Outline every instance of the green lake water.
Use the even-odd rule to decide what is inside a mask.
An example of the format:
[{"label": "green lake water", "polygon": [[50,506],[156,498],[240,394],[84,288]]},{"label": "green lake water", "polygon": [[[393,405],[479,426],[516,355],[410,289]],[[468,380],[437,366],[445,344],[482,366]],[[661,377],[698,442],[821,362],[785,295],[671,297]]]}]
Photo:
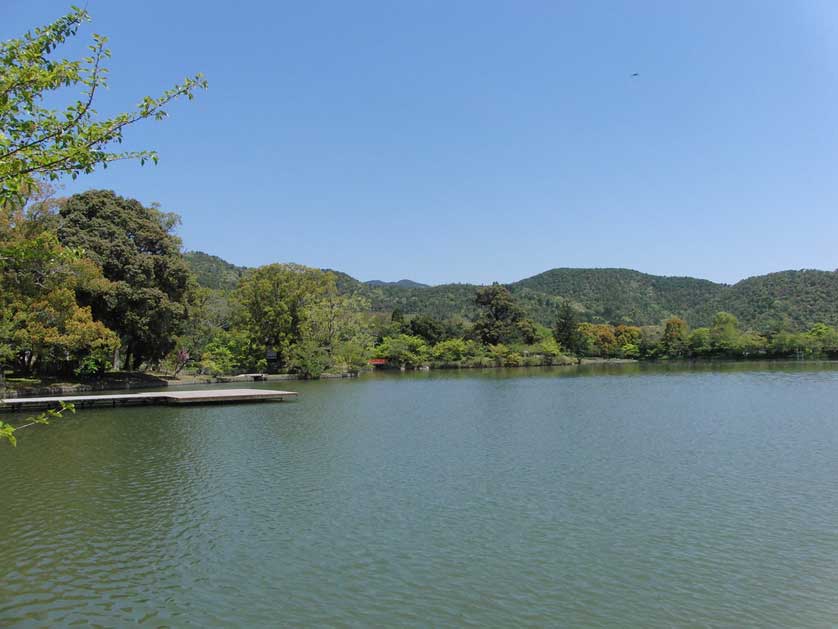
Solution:
[{"label": "green lake water", "polygon": [[0,626],[248,626],[698,627],[833,626],[838,624],[838,366],[831,364],[731,364],[699,367],[627,366],[373,375],[356,380],[276,383],[302,392],[298,402],[189,407],[157,407],[86,410],[52,425],[22,430],[18,448],[0,446]]}]

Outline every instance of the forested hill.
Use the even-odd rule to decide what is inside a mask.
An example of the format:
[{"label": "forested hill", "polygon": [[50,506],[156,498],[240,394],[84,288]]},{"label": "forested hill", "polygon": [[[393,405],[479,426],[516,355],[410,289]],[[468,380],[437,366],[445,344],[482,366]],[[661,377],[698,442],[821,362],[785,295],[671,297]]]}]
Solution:
[{"label": "forested hill", "polygon": [[823,323],[833,326],[838,325],[838,273],[816,270],[778,272],[749,278],[741,281],[724,291],[712,302],[694,312],[706,320],[710,312],[725,310],[734,314],[753,328],[759,330],[773,329],[783,322],[789,329],[808,329],[813,323]]},{"label": "forested hill", "polygon": [[614,323],[656,324],[674,314],[687,318],[692,324],[698,309],[711,300],[717,299],[728,287],[706,280],[685,277],[668,277],[645,274],[634,270],[614,268],[590,269],[556,268],[511,284],[510,288],[513,293],[519,295],[546,295],[569,300],[579,306],[588,317]]},{"label": "forested hill", "polygon": [[184,254],[187,263],[201,286],[213,289],[233,290],[246,269],[232,264],[219,257],[199,251],[189,251]]},{"label": "forested hill", "polygon": [[[838,273],[814,270],[786,271],[748,278],[731,286],[695,278],[655,276],[628,269],[587,269],[557,268],[507,285],[533,319],[545,325],[552,323],[557,305],[567,299],[580,311],[580,318],[592,321],[641,325],[654,325],[673,315],[682,316],[692,327],[709,325],[715,312],[727,311],[737,316],[743,325],[758,330],[769,330],[783,324],[792,329],[805,329],[818,322],[838,326]],[[342,272],[334,271],[340,292],[361,294],[371,302],[373,310],[383,312],[399,309],[406,315],[427,314],[439,319],[458,317],[473,320],[478,312],[473,300],[478,285],[468,284],[422,285],[408,281],[392,282],[362,282]],[[202,285],[212,288],[232,288],[244,270],[216,257],[198,252],[187,253],[187,260]]]}]

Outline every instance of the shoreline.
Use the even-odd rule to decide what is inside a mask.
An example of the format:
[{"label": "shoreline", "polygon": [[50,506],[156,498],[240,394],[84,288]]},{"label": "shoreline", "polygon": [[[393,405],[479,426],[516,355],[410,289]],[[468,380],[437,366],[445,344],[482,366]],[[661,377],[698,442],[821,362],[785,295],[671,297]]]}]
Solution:
[{"label": "shoreline", "polygon": [[[117,374],[110,374],[94,380],[68,380],[46,384],[19,384],[6,382],[6,387],[0,387],[0,397],[15,398],[54,395],[69,395],[102,391],[149,389],[163,389],[171,387],[199,386],[255,382],[274,382],[308,380],[297,374],[246,374],[223,376],[199,376],[189,375],[178,377],[132,372]],[[510,369],[560,368],[603,365],[710,365],[714,364],[783,363],[805,364],[832,363],[837,361],[822,358],[800,359],[778,358],[743,359],[708,358],[677,360],[640,360],[636,359],[587,357],[564,363],[548,365],[483,366],[475,365],[448,365],[407,368],[392,367],[367,370],[353,373],[324,373],[313,380],[328,380],[357,378],[368,372],[390,373],[430,371],[468,371]]]},{"label": "shoreline", "polygon": [[[54,395],[69,395],[81,393],[104,391],[148,389],[160,389],[172,387],[197,386],[219,384],[272,381],[289,381],[305,379],[296,374],[257,374],[247,374],[236,376],[187,376],[180,378],[140,373],[128,373],[107,375],[94,380],[69,380],[47,384],[39,384],[14,386],[7,382],[5,387],[0,387],[0,397],[15,398]],[[343,373],[339,374],[322,374],[320,379],[339,379],[357,377],[357,374]]]}]

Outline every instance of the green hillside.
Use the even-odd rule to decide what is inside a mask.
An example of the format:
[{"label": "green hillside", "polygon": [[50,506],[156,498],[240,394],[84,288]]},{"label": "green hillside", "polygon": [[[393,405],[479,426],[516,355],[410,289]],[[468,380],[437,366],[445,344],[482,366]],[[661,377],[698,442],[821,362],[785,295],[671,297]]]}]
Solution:
[{"label": "green hillside", "polygon": [[709,311],[725,310],[734,314],[743,322],[756,330],[771,330],[782,326],[792,329],[806,329],[815,323],[823,323],[833,326],[838,325],[838,273],[816,270],[800,270],[779,272],[745,279],[732,286],[704,308],[696,310],[706,316]]},{"label": "green hillside", "polygon": [[184,254],[186,261],[200,285],[206,288],[228,290],[233,290],[246,269],[232,264],[219,257],[199,251],[191,251]]},{"label": "green hillside", "polygon": [[[794,330],[805,329],[818,322],[838,326],[838,273],[812,270],[786,271],[749,278],[730,286],[696,278],[655,276],[628,269],[585,269],[557,268],[507,285],[530,317],[548,326],[554,321],[556,307],[564,300],[570,301],[580,312],[580,318],[589,321],[653,326],[673,315],[685,318],[692,327],[709,325],[715,313],[722,310],[734,313],[745,327],[763,331],[774,329],[781,325]],[[418,285],[409,281],[393,282],[362,282],[342,272],[334,271],[340,292],[360,294],[370,301],[373,310],[385,313],[399,308],[406,316],[425,314],[440,319],[459,317],[473,320],[476,315],[474,296],[478,286],[473,284]],[[200,284],[210,288],[232,289],[245,269],[228,263],[220,258],[199,252],[189,252],[186,257]]]},{"label": "green hillside", "polygon": [[381,312],[390,312],[396,308],[407,314],[427,314],[439,319],[461,316],[470,319],[476,316],[476,307],[473,303],[477,286],[472,284],[450,284],[435,286],[420,285],[416,286],[407,285],[404,281],[396,283],[362,282],[340,271],[326,269],[335,274],[338,288],[341,292],[358,294],[369,300],[374,311]]},{"label": "green hillside", "polygon": [[585,269],[557,268],[511,284],[510,288],[514,294],[538,294],[561,297],[575,303],[581,310],[585,318],[604,322],[642,325],[658,323],[674,314],[692,319],[694,312],[709,300],[717,299],[725,289],[725,285],[695,278],[655,276],[628,269]]}]

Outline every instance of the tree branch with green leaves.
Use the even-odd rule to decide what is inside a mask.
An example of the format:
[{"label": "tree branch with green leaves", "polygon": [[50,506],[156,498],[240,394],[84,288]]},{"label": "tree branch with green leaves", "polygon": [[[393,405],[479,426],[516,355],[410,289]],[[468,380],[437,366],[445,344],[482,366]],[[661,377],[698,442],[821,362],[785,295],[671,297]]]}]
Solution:
[{"label": "tree branch with green leaves", "polygon": [[[106,119],[97,119],[94,103],[98,92],[107,85],[108,69],[103,63],[111,56],[106,37],[94,33],[89,55],[79,60],[53,58],[53,53],[70,38],[76,35],[80,25],[91,20],[87,11],[74,7],[71,12],[48,25],[26,33],[23,37],[0,43],[0,205],[21,202],[39,179],[56,180],[65,176],[73,178],[115,161],[129,159],[157,162],[157,153],[152,150],[113,152],[113,145],[122,143],[125,129],[136,122],[150,118],[161,120],[167,116],[166,107],[180,97],[193,98],[197,89],[206,89],[207,83],[200,73],[192,76],[156,97],[143,97],[134,110]],[[69,88],[82,87],[82,95],[60,110],[44,106],[44,96]]]},{"label": "tree branch with green leaves", "polygon": [[73,405],[62,401],[58,409],[50,409],[36,416],[28,418],[24,424],[20,426],[16,426],[0,421],[0,441],[6,440],[13,447],[17,445],[17,440],[15,433],[24,428],[39,424],[49,424],[51,419],[56,419],[62,417],[65,412],[75,413],[75,409]]}]

